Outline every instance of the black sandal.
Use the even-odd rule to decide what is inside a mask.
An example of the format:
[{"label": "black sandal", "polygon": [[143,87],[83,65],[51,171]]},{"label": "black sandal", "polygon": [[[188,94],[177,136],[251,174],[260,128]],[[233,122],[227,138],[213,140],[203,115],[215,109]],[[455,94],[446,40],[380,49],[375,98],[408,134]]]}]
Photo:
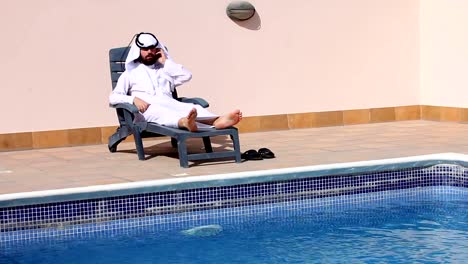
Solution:
[{"label": "black sandal", "polygon": [[262,158],[267,159],[275,158],[275,154],[270,150],[267,148],[260,148],[258,151],[258,152],[261,156]]},{"label": "black sandal", "polygon": [[251,149],[252,150],[248,150],[242,154],[241,153],[241,158],[247,160],[261,160],[263,159],[262,155],[255,150]]}]

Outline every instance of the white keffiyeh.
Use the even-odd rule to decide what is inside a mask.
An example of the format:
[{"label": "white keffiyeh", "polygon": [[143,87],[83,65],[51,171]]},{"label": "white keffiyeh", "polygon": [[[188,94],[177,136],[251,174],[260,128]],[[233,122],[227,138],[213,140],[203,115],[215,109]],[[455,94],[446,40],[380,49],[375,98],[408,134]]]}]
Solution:
[{"label": "white keffiyeh", "polygon": [[136,37],[132,44],[129,52],[125,61],[125,67],[127,72],[131,75],[138,75],[138,80],[147,82],[146,81],[152,85],[155,91],[155,95],[158,92],[157,89],[162,89],[162,92],[170,95],[174,90],[175,85],[174,83],[174,79],[170,76],[163,70],[161,70],[162,66],[157,63],[151,66],[144,65],[137,60],[140,56],[140,47],[138,47],[136,43],[138,39],[138,42],[144,47],[155,46],[163,51],[168,59],[171,59],[165,46],[160,42],[151,34],[141,33],[137,39]]}]

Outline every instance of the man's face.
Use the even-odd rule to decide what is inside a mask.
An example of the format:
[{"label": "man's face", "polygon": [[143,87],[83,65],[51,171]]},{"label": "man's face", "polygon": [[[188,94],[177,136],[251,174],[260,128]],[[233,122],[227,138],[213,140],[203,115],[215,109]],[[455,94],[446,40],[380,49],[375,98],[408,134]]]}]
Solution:
[{"label": "man's face", "polygon": [[160,56],[161,49],[154,46],[149,46],[151,47],[144,48],[140,48],[140,52],[141,62],[146,65],[150,65],[155,64],[161,55]]}]

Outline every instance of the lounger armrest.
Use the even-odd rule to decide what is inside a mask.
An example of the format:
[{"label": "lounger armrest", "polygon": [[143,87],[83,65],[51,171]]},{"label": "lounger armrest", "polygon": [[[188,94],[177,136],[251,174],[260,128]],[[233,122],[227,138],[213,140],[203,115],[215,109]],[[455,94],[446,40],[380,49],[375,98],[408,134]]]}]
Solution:
[{"label": "lounger armrest", "polygon": [[179,98],[180,101],[186,103],[192,103],[197,104],[205,108],[209,107],[209,103],[205,100],[202,98],[192,98],[183,97]]},{"label": "lounger armrest", "polygon": [[118,103],[120,104],[110,105],[110,106],[114,108],[119,108],[124,109],[132,113],[138,113],[139,111],[135,105],[127,103]]}]

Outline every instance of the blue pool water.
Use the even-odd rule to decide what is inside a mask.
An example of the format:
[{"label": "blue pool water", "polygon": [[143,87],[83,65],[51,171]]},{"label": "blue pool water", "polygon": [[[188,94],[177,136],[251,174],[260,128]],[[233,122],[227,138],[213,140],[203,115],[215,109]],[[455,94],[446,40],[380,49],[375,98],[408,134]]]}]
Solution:
[{"label": "blue pool water", "polygon": [[271,213],[259,213],[232,219],[210,219],[202,223],[209,226],[205,229],[196,229],[198,222],[188,223],[183,227],[176,227],[163,230],[150,226],[126,230],[102,232],[69,238],[65,237],[50,238],[34,241],[12,243],[1,249],[0,263],[128,263],[339,263],[390,263],[463,263],[468,261],[468,202],[465,195],[452,195],[450,199],[435,195],[429,198],[419,196],[368,202],[338,207],[333,205],[310,208],[295,205],[293,209],[283,206]]}]

